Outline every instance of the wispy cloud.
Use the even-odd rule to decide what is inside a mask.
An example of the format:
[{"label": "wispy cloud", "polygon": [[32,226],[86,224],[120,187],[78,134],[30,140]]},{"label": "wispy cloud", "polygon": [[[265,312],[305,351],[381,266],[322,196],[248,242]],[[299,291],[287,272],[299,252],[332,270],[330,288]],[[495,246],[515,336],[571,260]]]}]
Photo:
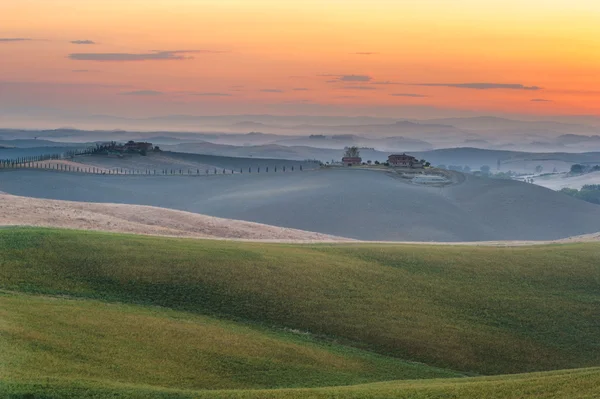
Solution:
[{"label": "wispy cloud", "polygon": [[371,84],[376,85],[399,85],[403,84],[399,82],[387,81],[374,81],[376,82],[371,82]]},{"label": "wispy cloud", "polygon": [[216,97],[231,97],[232,95],[228,93],[212,92],[192,92],[194,93],[189,93],[190,95],[197,96]]},{"label": "wispy cloud", "polygon": [[552,100],[545,99],[539,98],[536,98],[534,99],[529,100],[532,102],[552,102]]},{"label": "wispy cloud", "polygon": [[163,95],[164,93],[159,91],[151,90],[138,90],[136,91],[122,92],[121,95],[136,96],[154,96]]},{"label": "wispy cloud", "polygon": [[309,89],[307,88],[293,88],[294,91],[309,91]]},{"label": "wispy cloud", "polygon": [[174,51],[156,51],[148,53],[73,53],[67,57],[73,60],[84,61],[114,62],[154,61],[177,60],[187,60],[194,58],[186,54],[199,54],[197,53],[209,54],[222,53],[218,51],[202,50],[176,50]]},{"label": "wispy cloud", "polygon": [[390,96],[401,97],[422,98],[424,98],[428,97],[428,96],[420,94],[414,93],[394,93]]},{"label": "wispy cloud", "polygon": [[526,86],[522,84],[491,83],[415,83],[413,84],[407,84],[414,86],[442,87],[461,88],[465,89],[488,90],[498,89],[519,90],[526,90],[533,91],[542,90],[542,88],[537,86]]},{"label": "wispy cloud", "polygon": [[351,54],[365,56],[376,55],[380,53],[375,52],[355,52],[357,53],[353,53]]},{"label": "wispy cloud", "polygon": [[70,43],[78,45],[93,45],[97,43],[91,40],[73,40],[75,41],[71,41]]},{"label": "wispy cloud", "polygon": [[328,79],[327,83],[346,82],[370,82],[373,78],[370,76],[366,75],[344,74],[339,75],[329,74],[322,74],[321,77],[333,77],[337,79],[329,80]]},{"label": "wispy cloud", "polygon": [[345,86],[344,89],[349,90],[357,90],[368,91],[377,90],[377,88],[369,86]]},{"label": "wispy cloud", "polygon": [[261,92],[268,93],[282,93],[285,91],[278,89],[263,89],[259,91]]},{"label": "wispy cloud", "polygon": [[344,75],[340,76],[339,80],[345,82],[368,82],[372,80],[372,77],[365,75]]},{"label": "wispy cloud", "polygon": [[67,90],[85,88],[112,88],[129,89],[133,87],[131,85],[111,84],[89,83],[72,83],[50,82],[9,81],[0,81],[0,86],[18,88],[39,88],[50,89]]},{"label": "wispy cloud", "polygon": [[279,104],[283,104],[292,105],[295,104],[309,104],[314,103],[314,101],[306,99],[302,99],[304,100],[294,100],[284,101]]},{"label": "wispy cloud", "polygon": [[0,42],[19,42],[26,41],[30,41],[33,39],[27,38],[0,38]]}]

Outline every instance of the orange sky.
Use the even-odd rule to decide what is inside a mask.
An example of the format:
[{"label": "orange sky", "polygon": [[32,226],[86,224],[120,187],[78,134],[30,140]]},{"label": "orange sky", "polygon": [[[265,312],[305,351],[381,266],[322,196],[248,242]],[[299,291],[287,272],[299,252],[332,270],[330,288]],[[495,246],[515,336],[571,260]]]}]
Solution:
[{"label": "orange sky", "polygon": [[[278,112],[289,113],[325,113],[333,106],[351,115],[358,109],[376,110],[419,106],[490,113],[565,114],[600,114],[600,3],[596,0],[368,0],[126,0],[7,0],[0,2],[0,106],[5,107],[33,107],[128,115]],[[73,44],[86,39],[96,44]]]}]

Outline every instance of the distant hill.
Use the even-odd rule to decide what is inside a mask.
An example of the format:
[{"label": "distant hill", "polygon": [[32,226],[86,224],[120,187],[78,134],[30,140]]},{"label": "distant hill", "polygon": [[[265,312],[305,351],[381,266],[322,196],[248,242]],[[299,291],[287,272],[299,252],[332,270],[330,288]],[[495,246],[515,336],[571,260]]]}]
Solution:
[{"label": "distant hill", "polygon": [[425,122],[432,124],[444,124],[451,125],[457,128],[475,130],[518,130],[525,131],[529,130],[554,132],[563,133],[585,133],[598,132],[599,128],[582,124],[547,121],[528,121],[486,116],[480,116],[482,117],[430,119]]},{"label": "distant hill", "polygon": [[583,135],[569,134],[565,134],[567,135],[562,135],[557,138],[557,142],[561,144],[568,145],[574,144],[589,143],[600,143],[600,135],[587,136]]},{"label": "distant hill", "polygon": [[[187,178],[132,176],[87,176],[63,173],[42,172],[26,170],[4,173],[0,182],[0,191],[17,195],[79,201],[123,203],[157,206],[204,214],[365,240],[404,241],[439,241],[550,240],[598,232],[600,224],[600,206],[584,202],[555,191],[518,181],[486,179],[467,176],[465,182],[441,188],[426,187],[379,172],[349,169],[305,171],[283,172],[280,160],[254,159],[254,166],[263,165],[262,173],[247,173],[210,178]],[[205,155],[183,154],[179,162],[198,162],[225,168],[247,168],[248,159],[210,157]],[[269,173],[263,168],[271,164]],[[274,172],[274,166],[279,166],[278,173]]]},{"label": "distant hill", "polygon": [[53,142],[54,146],[40,147],[34,147],[18,148],[14,147],[8,148],[0,148],[0,160],[13,160],[18,158],[29,157],[44,155],[56,155],[65,153],[77,147],[69,146],[59,146],[59,143],[54,143]]},{"label": "distant hill", "polygon": [[0,145],[1,145],[7,148],[28,148],[51,147],[70,147],[81,146],[81,144],[65,143],[52,141],[48,140],[38,139],[15,139],[11,140],[0,140]]},{"label": "distant hill", "polygon": [[600,152],[575,153],[557,152],[551,152],[545,153],[482,149],[467,147],[460,148],[451,148],[422,152],[414,152],[411,154],[417,157],[426,159],[434,165],[466,165],[471,167],[477,169],[483,165],[487,165],[495,169],[499,160],[501,162],[503,170],[518,168],[515,164],[519,162],[526,162],[530,163],[530,168],[532,172],[538,163],[549,161],[554,161],[558,163],[572,164],[577,163],[600,163]]}]

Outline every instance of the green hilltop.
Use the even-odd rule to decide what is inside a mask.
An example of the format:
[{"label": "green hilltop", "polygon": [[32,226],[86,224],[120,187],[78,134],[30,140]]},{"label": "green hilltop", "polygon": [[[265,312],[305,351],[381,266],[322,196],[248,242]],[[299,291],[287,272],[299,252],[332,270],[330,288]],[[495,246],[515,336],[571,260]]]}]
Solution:
[{"label": "green hilltop", "polygon": [[600,350],[598,344],[600,293],[600,245],[596,243],[518,247],[446,246],[379,244],[333,244],[291,245],[166,238],[35,228],[9,228],[0,230],[0,395],[17,398],[108,397],[190,398],[195,397],[259,398],[324,397],[355,398],[469,398],[556,397],[593,398],[600,381]]}]

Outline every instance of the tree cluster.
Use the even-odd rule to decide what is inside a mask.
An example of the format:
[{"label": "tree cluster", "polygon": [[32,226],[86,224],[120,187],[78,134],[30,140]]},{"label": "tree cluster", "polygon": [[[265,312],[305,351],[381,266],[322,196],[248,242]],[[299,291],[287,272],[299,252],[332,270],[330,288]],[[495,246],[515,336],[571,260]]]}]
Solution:
[{"label": "tree cluster", "polygon": [[565,194],[566,194],[579,199],[592,203],[600,205],[600,185],[584,185],[580,190],[565,188],[560,191]]},{"label": "tree cluster", "polygon": [[574,175],[582,174],[600,171],[600,165],[590,166],[591,165],[575,164],[571,166],[570,173]]}]

